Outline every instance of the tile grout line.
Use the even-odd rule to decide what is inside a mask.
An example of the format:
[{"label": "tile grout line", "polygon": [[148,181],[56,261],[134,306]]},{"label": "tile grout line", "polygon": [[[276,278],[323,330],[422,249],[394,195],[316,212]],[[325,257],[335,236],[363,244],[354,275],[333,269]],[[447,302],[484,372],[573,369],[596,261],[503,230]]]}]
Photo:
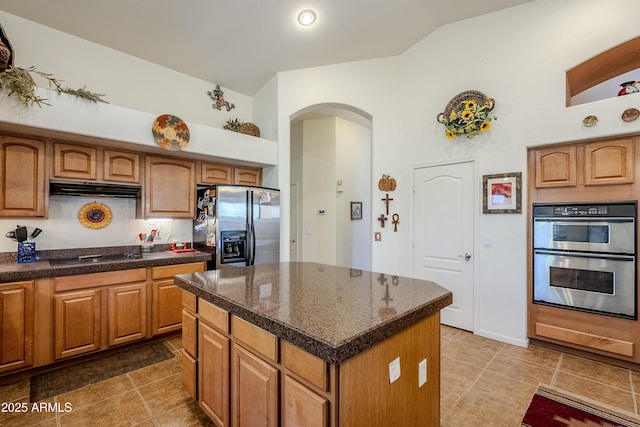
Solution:
[{"label": "tile grout line", "polygon": [[498,355],[506,346],[505,343],[500,350],[497,350],[489,361],[480,371],[478,376],[470,385],[466,390],[464,390],[451,406],[449,410],[439,419],[443,422],[451,413],[456,407],[460,401],[473,387],[487,370],[489,365],[493,362]]},{"label": "tile grout line", "polygon": [[638,408],[637,397],[634,387],[633,378],[631,369],[627,369],[628,373],[629,381],[631,391],[633,406],[634,412],[637,416],[638,412]]}]

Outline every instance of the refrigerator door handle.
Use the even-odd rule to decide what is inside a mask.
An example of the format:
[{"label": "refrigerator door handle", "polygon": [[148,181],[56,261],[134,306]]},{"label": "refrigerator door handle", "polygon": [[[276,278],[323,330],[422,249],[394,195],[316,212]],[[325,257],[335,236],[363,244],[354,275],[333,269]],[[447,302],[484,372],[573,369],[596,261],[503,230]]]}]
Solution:
[{"label": "refrigerator door handle", "polygon": [[254,265],[255,263],[256,244],[255,231],[255,227],[253,221],[251,223],[251,243],[250,264],[248,265]]}]

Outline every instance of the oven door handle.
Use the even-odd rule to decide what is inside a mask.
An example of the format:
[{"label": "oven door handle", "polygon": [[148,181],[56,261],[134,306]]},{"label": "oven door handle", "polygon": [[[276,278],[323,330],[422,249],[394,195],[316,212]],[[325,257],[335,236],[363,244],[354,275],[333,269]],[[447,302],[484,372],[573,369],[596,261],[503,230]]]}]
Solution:
[{"label": "oven door handle", "polygon": [[634,218],[622,217],[600,218],[576,218],[554,217],[536,217],[533,222],[552,222],[556,224],[565,225],[569,225],[577,223],[591,223],[596,224],[605,225],[609,223],[632,223],[635,221]]},{"label": "oven door handle", "polygon": [[572,252],[552,251],[546,250],[534,249],[534,255],[544,255],[559,256],[579,258],[590,258],[611,260],[622,261],[635,261],[635,257],[631,255],[604,254],[594,253]]}]

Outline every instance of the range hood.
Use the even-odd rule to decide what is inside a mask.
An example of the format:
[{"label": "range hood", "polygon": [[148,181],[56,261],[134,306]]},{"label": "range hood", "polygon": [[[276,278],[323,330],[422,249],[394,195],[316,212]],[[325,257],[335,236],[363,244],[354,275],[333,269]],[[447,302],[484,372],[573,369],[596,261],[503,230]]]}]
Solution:
[{"label": "range hood", "polygon": [[52,195],[78,196],[99,197],[137,198],[140,198],[141,192],[141,186],[117,184],[112,184],[89,182],[55,181],[51,180],[49,186],[49,194]]}]

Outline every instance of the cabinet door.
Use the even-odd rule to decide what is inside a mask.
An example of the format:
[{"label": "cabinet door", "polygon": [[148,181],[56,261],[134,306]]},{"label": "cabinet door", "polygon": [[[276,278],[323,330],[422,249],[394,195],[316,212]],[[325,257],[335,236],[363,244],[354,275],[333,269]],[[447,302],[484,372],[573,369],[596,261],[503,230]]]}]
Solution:
[{"label": "cabinet door", "polygon": [[297,381],[286,375],[284,382],[284,427],[328,427],[328,407],[329,403],[327,399],[318,395]]},{"label": "cabinet door", "polygon": [[45,169],[46,147],[44,142],[10,137],[0,136],[0,217],[46,217],[46,210],[47,180]]},{"label": "cabinet door", "polygon": [[182,289],[175,285],[173,278],[156,281],[153,284],[153,290],[152,305],[153,309],[152,316],[152,330],[154,335],[179,330],[181,329],[182,313]]},{"label": "cabinet door", "polygon": [[54,143],[54,164],[53,177],[68,178],[90,180],[97,180],[97,148],[58,143]]},{"label": "cabinet door", "polygon": [[146,297],[147,291],[146,283],[136,283],[127,285],[108,287],[108,345],[112,346],[144,338],[146,337],[147,321],[147,301]]},{"label": "cabinet door", "polygon": [[0,373],[31,365],[33,356],[33,281],[0,284]]},{"label": "cabinet door", "polygon": [[89,290],[56,294],[54,296],[54,358],[58,359],[77,355],[101,349],[101,320],[102,292],[98,288]]},{"label": "cabinet door", "polygon": [[278,392],[278,370],[235,343],[232,352],[232,418],[234,427],[275,427],[279,425],[278,414],[279,405]]},{"label": "cabinet door", "polygon": [[195,166],[194,162],[183,160],[151,156],[146,156],[145,161],[144,204],[144,217],[195,218]]},{"label": "cabinet door", "polygon": [[559,187],[576,187],[576,172],[577,168],[576,157],[576,146],[569,146],[567,147],[555,147],[544,149],[544,148],[536,150],[535,155],[536,162],[535,173],[535,178],[536,188]]},{"label": "cabinet door", "polygon": [[202,162],[201,166],[200,179],[200,183],[205,184],[231,184],[233,181],[232,167],[230,166],[207,163]]},{"label": "cabinet door", "polygon": [[632,138],[628,138],[609,141],[590,143],[585,145],[585,160],[584,164],[585,170],[585,185],[597,185],[626,184],[634,182],[634,143]]},{"label": "cabinet door", "polygon": [[198,395],[200,407],[219,427],[229,426],[229,344],[229,339],[201,321],[198,326],[199,333],[198,348]]},{"label": "cabinet door", "polygon": [[261,169],[250,168],[234,167],[234,184],[238,184],[250,186],[261,186]]},{"label": "cabinet door", "polygon": [[131,183],[140,184],[140,155],[136,153],[123,152],[105,149],[103,152],[103,181]]}]

